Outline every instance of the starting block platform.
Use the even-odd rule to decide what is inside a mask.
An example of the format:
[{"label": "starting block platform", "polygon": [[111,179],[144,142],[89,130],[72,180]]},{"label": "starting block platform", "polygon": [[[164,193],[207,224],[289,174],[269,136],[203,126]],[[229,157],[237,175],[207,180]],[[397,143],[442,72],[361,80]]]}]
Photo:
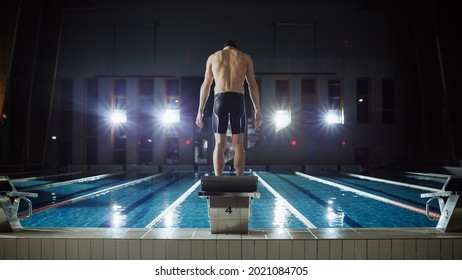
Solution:
[{"label": "starting block platform", "polygon": [[261,194],[257,191],[258,181],[258,177],[254,176],[203,176],[201,179],[201,190],[197,195],[208,200],[208,210],[210,221],[211,234],[222,233],[226,234],[239,233],[248,234],[248,223],[251,216],[251,205],[252,199],[259,198]]},{"label": "starting block platform", "polygon": [[446,181],[441,191],[429,193],[421,194],[421,198],[429,198],[426,204],[426,212],[428,218],[434,220],[429,214],[429,204],[433,199],[438,199],[439,206],[441,214],[436,228],[441,231],[446,232],[462,232],[462,201],[461,197],[462,193],[462,176],[450,176]]}]

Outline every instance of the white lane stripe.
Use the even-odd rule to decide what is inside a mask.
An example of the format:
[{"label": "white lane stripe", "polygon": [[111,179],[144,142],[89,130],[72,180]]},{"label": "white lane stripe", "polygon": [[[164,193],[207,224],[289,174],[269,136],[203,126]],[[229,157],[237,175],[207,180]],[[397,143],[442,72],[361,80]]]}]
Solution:
[{"label": "white lane stripe", "polygon": [[124,172],[118,172],[116,173],[112,173],[93,176],[89,177],[81,178],[65,181],[47,184],[38,186],[34,186],[23,188],[20,189],[24,191],[40,190],[53,187],[68,185],[75,183],[81,183],[98,180],[101,179],[113,176],[124,174]]},{"label": "white lane stripe", "polygon": [[287,209],[298,219],[308,228],[312,229],[317,227],[312,223],[302,214],[285,199],[276,191],[265,181],[255,172],[253,174],[258,177],[260,182],[278,199],[282,202]]},{"label": "white lane stripe", "polygon": [[[319,178],[303,173],[295,171],[295,174],[306,178],[315,181],[335,187],[345,191],[353,192],[361,196],[369,198],[389,204],[393,205],[421,214],[426,215],[426,210],[410,205],[389,199],[353,188],[349,187],[333,182]],[[440,217],[440,214],[433,212],[429,212],[429,215],[433,217]]]},{"label": "white lane stripe", "polygon": [[175,201],[168,207],[163,211],[154,219],[147,225],[146,224],[145,228],[151,228],[155,226],[162,218],[179,205],[201,184],[201,180],[199,180],[192,186]]},{"label": "white lane stripe", "polygon": [[440,191],[440,189],[411,184],[405,183],[389,180],[378,178],[366,176],[358,174],[350,173],[340,173],[342,174],[361,179],[375,181],[380,182],[397,185],[417,189],[434,192],[436,191]]}]

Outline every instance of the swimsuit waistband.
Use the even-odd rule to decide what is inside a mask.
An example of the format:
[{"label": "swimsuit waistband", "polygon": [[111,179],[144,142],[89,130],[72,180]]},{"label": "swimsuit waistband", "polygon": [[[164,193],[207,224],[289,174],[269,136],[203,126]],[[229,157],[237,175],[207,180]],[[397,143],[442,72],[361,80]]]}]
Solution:
[{"label": "swimsuit waistband", "polygon": [[217,96],[221,94],[234,94],[243,95],[241,96],[245,95],[243,93],[233,92],[219,92],[221,93],[216,93],[213,95]]}]

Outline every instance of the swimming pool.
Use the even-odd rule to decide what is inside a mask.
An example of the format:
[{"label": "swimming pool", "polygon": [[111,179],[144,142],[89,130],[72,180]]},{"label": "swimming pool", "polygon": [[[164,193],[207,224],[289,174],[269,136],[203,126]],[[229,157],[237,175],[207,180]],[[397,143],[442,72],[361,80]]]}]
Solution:
[{"label": "swimming pool", "polygon": [[[80,227],[103,228],[115,227],[124,228],[143,228],[147,227],[166,228],[209,228],[207,201],[197,196],[200,181],[194,172],[178,172],[155,173],[154,175],[140,172],[107,174],[83,178],[43,180],[14,180],[13,183],[18,190],[38,193],[39,197],[31,200],[34,206],[34,213],[30,220],[20,222],[23,227],[44,228]],[[259,171],[254,173],[259,177],[258,189],[261,194],[260,198],[252,200],[252,217],[249,222],[249,228],[330,228],[435,227],[437,222],[429,220],[424,213],[426,199],[421,199],[419,194],[442,189],[433,181],[430,187],[394,181],[380,181],[373,178],[361,178],[346,174],[330,172],[275,172]],[[431,210],[438,213],[438,207],[435,203]]]}]

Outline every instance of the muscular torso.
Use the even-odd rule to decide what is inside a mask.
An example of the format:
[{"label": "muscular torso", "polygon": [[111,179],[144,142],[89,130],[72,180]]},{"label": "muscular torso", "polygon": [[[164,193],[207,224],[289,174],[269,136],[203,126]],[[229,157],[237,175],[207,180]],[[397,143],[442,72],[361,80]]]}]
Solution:
[{"label": "muscular torso", "polygon": [[233,48],[226,48],[216,52],[209,57],[209,59],[215,82],[214,93],[231,92],[244,93],[244,89],[243,85],[248,69],[248,67],[251,62],[250,56]]}]

